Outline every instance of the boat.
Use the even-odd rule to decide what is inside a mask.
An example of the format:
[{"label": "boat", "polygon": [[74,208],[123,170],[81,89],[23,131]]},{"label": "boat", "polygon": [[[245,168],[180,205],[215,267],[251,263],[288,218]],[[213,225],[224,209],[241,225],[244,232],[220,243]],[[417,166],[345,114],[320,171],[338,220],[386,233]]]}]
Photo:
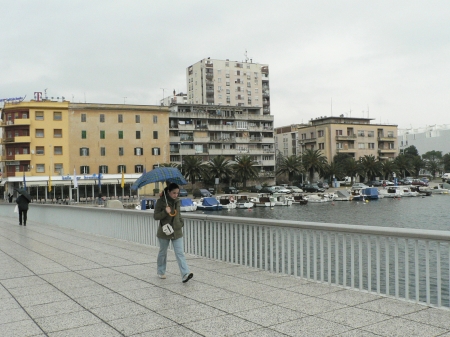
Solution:
[{"label": "boat", "polygon": [[326,194],[310,194],[306,196],[303,197],[310,203],[322,203],[329,202],[334,200],[334,195]]},{"label": "boat", "polygon": [[[430,189],[433,195],[434,194],[447,194],[449,193],[449,189],[444,187],[444,184],[439,184]],[[445,184],[445,185],[449,185],[450,184]]]},{"label": "boat", "polygon": [[308,200],[304,198],[304,196],[300,194],[298,195],[294,195],[293,198],[293,204],[306,205],[308,202]]},{"label": "boat", "polygon": [[255,207],[271,207],[275,206],[275,202],[273,198],[271,199],[271,194],[261,193],[257,195],[259,196],[250,199],[254,204]]},{"label": "boat", "polygon": [[236,208],[244,209],[248,209],[254,207],[254,203],[251,201],[249,196],[247,195],[235,195],[236,204]]},{"label": "boat", "polygon": [[402,190],[400,186],[390,186],[383,189],[379,190],[379,194],[385,196],[383,197],[392,198],[401,198],[403,194]]},{"label": "boat", "polygon": [[205,197],[200,199],[200,203],[197,203],[197,210],[216,211],[221,210],[224,208],[223,207],[216,198],[212,197]]},{"label": "boat", "polygon": [[190,198],[182,198],[184,199],[180,199],[180,211],[183,212],[189,212],[197,210],[197,204]]},{"label": "boat", "polygon": [[293,202],[293,198],[290,196],[280,193],[274,193],[271,198],[275,204],[275,206],[291,206]]},{"label": "boat", "polygon": [[222,207],[226,209],[234,209],[237,207],[236,202],[234,196],[230,195],[219,195],[221,196],[216,196],[216,198],[219,202]]},{"label": "boat", "polygon": [[420,196],[431,196],[432,194],[432,190],[428,188],[424,189],[419,186],[410,186],[411,191],[415,191],[419,193]]},{"label": "boat", "polygon": [[335,192],[337,196],[336,197],[334,200],[337,201],[351,201],[352,199],[352,195],[346,190],[338,190]]},{"label": "boat", "polygon": [[355,201],[377,200],[379,199],[379,190],[375,187],[368,187],[357,190],[359,189],[352,191],[352,200]]},{"label": "boat", "polygon": [[143,198],[145,199],[141,199],[140,204],[139,204],[134,208],[137,210],[149,210],[154,211],[154,210],[157,200],[153,198]]},{"label": "boat", "polygon": [[419,196],[419,192],[414,190],[414,192],[410,187],[406,186],[402,186],[401,191],[402,189],[403,195],[403,197],[415,197]]}]

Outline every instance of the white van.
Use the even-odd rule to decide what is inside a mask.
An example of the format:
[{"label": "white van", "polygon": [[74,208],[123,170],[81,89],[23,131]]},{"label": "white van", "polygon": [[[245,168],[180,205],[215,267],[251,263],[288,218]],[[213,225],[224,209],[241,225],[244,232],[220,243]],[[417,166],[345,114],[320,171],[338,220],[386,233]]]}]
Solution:
[{"label": "white van", "polygon": [[446,181],[446,180],[450,179],[450,173],[444,173],[441,178],[442,178],[442,181]]}]

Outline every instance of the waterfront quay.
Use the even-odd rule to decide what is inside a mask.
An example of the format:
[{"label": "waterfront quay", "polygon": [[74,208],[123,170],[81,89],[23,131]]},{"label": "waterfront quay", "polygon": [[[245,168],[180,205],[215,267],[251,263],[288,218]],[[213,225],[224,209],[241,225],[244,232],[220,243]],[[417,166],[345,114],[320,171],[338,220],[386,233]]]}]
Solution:
[{"label": "waterfront quay", "polygon": [[48,224],[42,218],[33,220],[32,210],[26,227],[19,226],[15,215],[0,217],[0,336],[201,336],[429,336],[450,336],[450,310],[425,305],[308,280],[231,263],[216,261],[191,254],[186,254],[194,278],[184,285],[181,281],[173,252],[169,252],[167,279],[159,279],[156,274],[157,247],[107,237]]}]

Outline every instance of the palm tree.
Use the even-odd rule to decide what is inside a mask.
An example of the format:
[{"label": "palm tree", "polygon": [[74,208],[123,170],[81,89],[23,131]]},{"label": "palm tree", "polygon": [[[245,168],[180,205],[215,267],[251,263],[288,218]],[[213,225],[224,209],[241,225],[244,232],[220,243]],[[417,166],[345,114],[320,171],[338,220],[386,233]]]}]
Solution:
[{"label": "palm tree", "polygon": [[314,173],[317,172],[321,172],[322,169],[327,162],[327,158],[323,155],[322,154],[320,150],[316,150],[308,149],[303,153],[302,158],[302,163],[305,170],[309,172],[309,176],[310,182],[312,182],[314,177]]},{"label": "palm tree", "polygon": [[234,172],[238,180],[242,181],[244,190],[246,188],[246,184],[247,180],[252,179],[256,179],[258,176],[258,172],[255,166],[257,163],[248,155],[244,155],[236,158],[236,162],[233,166]]},{"label": "palm tree", "polygon": [[217,156],[210,160],[206,165],[206,170],[210,180],[214,180],[214,178],[219,178],[219,181],[222,182],[229,179],[233,174],[232,166],[229,160],[222,156]]},{"label": "palm tree", "polygon": [[184,157],[183,158],[183,163],[182,172],[186,179],[187,179],[194,185],[197,179],[201,179],[206,173],[205,166],[203,163],[202,159],[200,157],[192,156],[186,156]]},{"label": "palm tree", "polygon": [[390,176],[397,171],[397,168],[394,161],[392,160],[387,160],[380,163],[380,172],[382,173],[383,179],[383,180],[387,180],[389,177]]},{"label": "palm tree", "polygon": [[396,157],[394,161],[397,167],[398,171],[403,177],[403,178],[406,177],[406,172],[413,172],[413,168],[412,166],[410,157],[407,155],[400,154],[400,155]]},{"label": "palm tree", "polygon": [[296,155],[292,155],[288,157],[282,156],[277,168],[276,173],[277,176],[287,174],[289,182],[293,182],[294,176],[300,175],[303,171],[303,169],[301,161],[301,157],[300,157]]},{"label": "palm tree", "polygon": [[415,176],[417,177],[419,174],[421,169],[425,168],[426,166],[425,161],[419,156],[414,156],[410,158],[411,168],[413,169],[414,175]]},{"label": "palm tree", "polygon": [[356,161],[353,157],[351,157],[346,160],[344,164],[344,171],[347,176],[351,177],[351,182],[352,186],[354,182],[354,177],[355,177],[361,173],[361,168],[360,163]]},{"label": "palm tree", "polygon": [[344,173],[343,165],[341,163],[333,161],[331,164],[325,163],[323,169],[322,167],[321,173],[324,178],[328,178],[331,183],[333,176],[337,177],[341,177]]},{"label": "palm tree", "polygon": [[360,160],[362,171],[362,173],[363,171],[366,178],[367,176],[367,180],[373,180],[376,176],[380,175],[380,162],[372,155],[366,155]]}]

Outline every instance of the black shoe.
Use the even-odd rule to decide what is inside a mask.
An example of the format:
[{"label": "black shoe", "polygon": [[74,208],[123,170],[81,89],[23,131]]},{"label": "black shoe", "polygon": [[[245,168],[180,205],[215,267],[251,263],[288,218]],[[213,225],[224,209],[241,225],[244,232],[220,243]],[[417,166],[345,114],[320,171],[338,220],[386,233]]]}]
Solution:
[{"label": "black shoe", "polygon": [[183,278],[182,282],[185,283],[189,281],[193,276],[193,273],[188,273],[190,274],[186,274]]},{"label": "black shoe", "polygon": [[22,223],[19,223],[20,226],[22,226]]},{"label": "black shoe", "polygon": [[23,225],[26,226],[26,224]]}]

